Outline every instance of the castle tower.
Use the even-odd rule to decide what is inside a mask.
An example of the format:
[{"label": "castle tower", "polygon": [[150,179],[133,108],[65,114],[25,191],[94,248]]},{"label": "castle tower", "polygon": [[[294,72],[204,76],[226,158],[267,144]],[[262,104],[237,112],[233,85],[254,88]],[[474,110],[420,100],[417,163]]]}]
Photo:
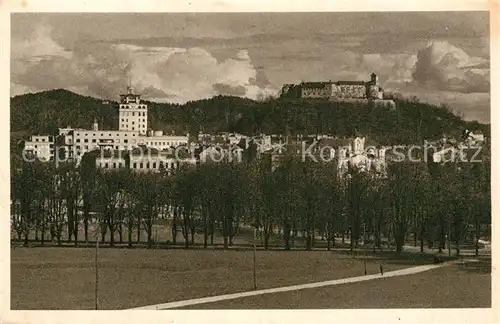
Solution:
[{"label": "castle tower", "polygon": [[98,131],[98,124],[96,119],[94,118],[92,129],[94,131]]},{"label": "castle tower", "polygon": [[120,95],[119,116],[119,131],[135,131],[142,135],[146,135],[148,122],[148,109],[147,105],[141,102],[140,95],[134,93],[134,89],[129,85],[127,88],[127,94]]},{"label": "castle tower", "polygon": [[367,97],[370,99],[383,99],[383,91],[380,86],[379,84],[379,80],[378,76],[374,73],[372,73],[370,82],[366,83],[367,84],[366,88],[367,92]]}]

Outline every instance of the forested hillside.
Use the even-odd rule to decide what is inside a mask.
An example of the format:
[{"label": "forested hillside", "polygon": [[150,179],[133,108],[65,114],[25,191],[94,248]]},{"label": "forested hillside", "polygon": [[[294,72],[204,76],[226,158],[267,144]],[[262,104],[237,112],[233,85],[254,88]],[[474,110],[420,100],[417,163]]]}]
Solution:
[{"label": "forested hillside", "polygon": [[[340,136],[348,136],[357,131],[383,144],[406,143],[418,143],[426,139],[436,139],[444,134],[456,135],[465,128],[473,130],[480,129],[489,136],[489,126],[475,122],[467,122],[455,114],[447,106],[436,106],[419,102],[414,99],[396,100],[396,109],[371,104],[329,102],[322,100],[273,99],[261,102],[235,97],[218,96],[212,98],[189,102],[183,105],[175,104],[149,102],[149,119],[150,127],[176,133],[190,132],[195,133],[201,130],[205,132],[232,131],[250,135],[261,133],[277,133],[290,135],[324,133]],[[79,95],[66,90],[59,89],[39,93],[22,95],[11,98],[11,132],[25,131],[31,133],[56,133],[58,127],[72,126],[90,128],[94,117],[99,121],[101,128],[117,128],[118,103],[111,101],[105,102],[99,99]]]}]

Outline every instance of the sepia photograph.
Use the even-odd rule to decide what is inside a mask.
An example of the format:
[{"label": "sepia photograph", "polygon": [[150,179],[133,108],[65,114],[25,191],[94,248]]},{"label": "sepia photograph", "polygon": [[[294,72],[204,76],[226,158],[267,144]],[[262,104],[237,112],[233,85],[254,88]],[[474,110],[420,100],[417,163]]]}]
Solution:
[{"label": "sepia photograph", "polygon": [[492,308],[492,241],[490,71],[490,11],[418,11],[312,12],[14,12],[10,14],[10,139],[10,186],[5,184],[5,193],[10,192],[10,308],[14,310],[104,310],[423,309]]}]

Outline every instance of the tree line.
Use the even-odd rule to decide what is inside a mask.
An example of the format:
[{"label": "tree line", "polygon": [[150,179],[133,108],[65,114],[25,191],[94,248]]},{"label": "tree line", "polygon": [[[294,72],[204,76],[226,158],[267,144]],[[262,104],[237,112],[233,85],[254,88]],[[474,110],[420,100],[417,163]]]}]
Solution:
[{"label": "tree line", "polygon": [[[479,238],[487,231],[491,222],[490,170],[489,153],[484,151],[482,163],[449,163],[431,167],[423,162],[395,162],[388,165],[388,178],[375,177],[370,173],[350,170],[348,176],[340,177],[333,163],[303,161],[291,155],[283,158],[278,168],[271,168],[269,161],[263,159],[240,163],[221,162],[181,168],[175,173],[170,175],[162,168],[159,173],[135,173],[128,169],[114,170],[101,170],[83,162],[79,168],[69,162],[58,167],[49,163],[32,163],[16,160],[11,163],[11,219],[14,238],[28,244],[31,232],[42,243],[54,239],[59,245],[68,242],[81,243],[78,229],[83,227],[84,241],[92,239],[88,224],[94,222],[98,229],[101,242],[113,245],[120,243],[131,247],[139,242],[141,230],[146,233],[146,245],[150,248],[154,245],[153,228],[160,218],[169,218],[163,229],[172,233],[172,244],[189,248],[195,244],[195,235],[202,234],[204,248],[214,245],[214,236],[222,237],[224,248],[229,248],[244,226],[257,229],[262,238],[263,249],[270,248],[270,239],[278,236],[282,249],[289,250],[296,247],[296,242],[302,240],[305,249],[312,250],[323,240],[328,250],[341,243],[353,249],[367,246],[376,250],[389,245],[400,252],[410,239],[423,250],[426,245],[442,251],[450,243],[458,255],[463,244],[475,244],[477,254]],[[131,235],[137,231],[137,239]]]}]

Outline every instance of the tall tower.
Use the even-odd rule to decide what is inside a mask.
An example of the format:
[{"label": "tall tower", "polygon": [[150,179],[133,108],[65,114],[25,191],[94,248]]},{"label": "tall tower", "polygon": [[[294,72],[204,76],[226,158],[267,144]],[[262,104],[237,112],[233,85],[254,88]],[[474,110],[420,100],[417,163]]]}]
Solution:
[{"label": "tall tower", "polygon": [[92,130],[94,131],[98,131],[98,124],[96,118],[94,118]]},{"label": "tall tower", "polygon": [[378,76],[374,73],[372,73],[370,82],[366,83],[367,97],[369,99],[383,99],[383,92],[379,84],[379,80]]},{"label": "tall tower", "polygon": [[119,131],[135,131],[142,135],[146,135],[147,127],[148,113],[148,109],[147,105],[141,102],[140,95],[134,93],[133,87],[129,86],[127,88],[127,93],[120,95],[119,116]]}]

